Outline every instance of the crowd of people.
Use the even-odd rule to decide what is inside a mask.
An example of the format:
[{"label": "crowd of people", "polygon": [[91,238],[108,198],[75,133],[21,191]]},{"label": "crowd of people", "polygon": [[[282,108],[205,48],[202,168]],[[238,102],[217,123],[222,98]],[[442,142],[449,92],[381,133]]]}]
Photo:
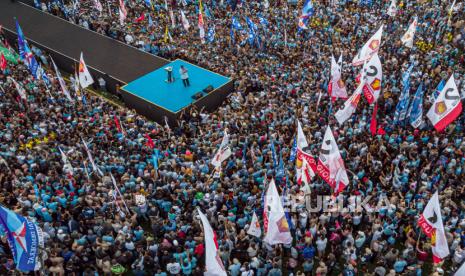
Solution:
[{"label": "crowd of people", "polygon": [[[59,275],[185,275],[202,275],[205,263],[204,235],[195,208],[201,207],[217,235],[220,257],[229,275],[452,275],[465,259],[465,189],[462,185],[465,173],[464,115],[460,115],[445,131],[437,133],[427,119],[417,130],[406,124],[394,124],[394,114],[401,90],[402,74],[414,62],[410,83],[412,92],[422,83],[427,95],[432,95],[438,83],[453,74],[461,95],[465,96],[465,35],[464,6],[458,2],[450,13],[451,3],[444,1],[400,1],[396,16],[386,15],[390,1],[314,1],[314,13],[308,23],[308,30],[298,30],[298,17],[303,4],[280,1],[202,1],[206,30],[215,29],[214,39],[202,43],[197,26],[199,2],[177,1],[153,2],[153,9],[143,0],[124,1],[128,12],[124,25],[118,19],[119,1],[102,1],[103,11],[98,10],[94,0],[40,1],[39,8],[89,29],[166,58],[182,58],[234,79],[235,89],[217,111],[210,113],[193,108],[185,111],[177,126],[160,125],[88,93],[85,102],[65,99],[51,67],[46,70],[53,84],[48,88],[43,81],[32,78],[26,65],[9,63],[7,69],[0,72],[0,147],[1,204],[37,222],[44,230],[46,246],[42,253],[41,272]],[[350,185],[341,193],[344,198],[354,195],[387,196],[392,206],[378,213],[307,212],[303,207],[290,214],[293,244],[270,246],[257,237],[246,234],[254,212],[261,218],[265,185],[276,177],[271,141],[284,162],[286,176],[279,186],[280,194],[286,185],[290,196],[300,194],[302,187],[296,183],[295,162],[290,162],[297,119],[301,121],[312,153],[317,157],[326,125],[331,126],[350,176]],[[332,104],[327,91],[332,56],[343,56],[343,77],[350,95],[356,89],[355,77],[360,67],[352,67],[349,60],[382,23],[385,27],[379,55],[383,65],[384,78],[379,101],[378,122],[384,133],[372,136],[369,130],[372,108],[362,99],[354,115],[341,126],[332,115],[344,102],[341,98]],[[438,189],[447,239],[451,253],[442,263],[432,265],[431,240],[421,234],[416,222],[427,202]],[[211,161],[221,142],[225,129],[229,133],[232,156],[222,164],[220,173],[214,171]],[[1,275],[10,273],[15,268],[6,240],[2,238],[0,254]],[[419,18],[413,49],[403,46],[400,39],[415,15]],[[330,194],[330,187],[316,175],[311,181],[310,197]],[[261,43],[248,43],[247,17],[256,22]],[[23,100],[18,94],[12,78],[25,87],[27,98]],[[181,23],[181,9],[192,24],[187,32]],[[238,19],[244,30],[231,30],[232,16]],[[98,169],[90,163],[84,141]],[[429,109],[431,101],[425,96],[424,111]],[[152,145],[157,150],[158,162],[154,162]],[[51,64],[44,53],[42,63]],[[268,21],[260,25],[258,15]],[[172,27],[170,10],[175,20]]]}]

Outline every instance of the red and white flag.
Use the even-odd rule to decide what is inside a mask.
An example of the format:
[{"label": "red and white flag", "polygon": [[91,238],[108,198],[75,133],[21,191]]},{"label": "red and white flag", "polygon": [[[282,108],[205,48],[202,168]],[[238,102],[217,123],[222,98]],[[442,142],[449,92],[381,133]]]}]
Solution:
[{"label": "red and white flag", "polygon": [[354,58],[352,62],[354,66],[362,65],[363,64],[371,58],[373,54],[377,53],[380,47],[383,29],[383,25],[381,25],[381,26],[375,34],[367,41]]},{"label": "red and white flag", "polygon": [[343,160],[331,130],[329,126],[328,126],[325,133],[320,153],[317,167],[317,171],[322,178],[330,185],[336,195],[343,190],[344,190],[347,185],[349,185],[349,181],[348,177]]},{"label": "red and white flag", "polygon": [[297,183],[300,185],[304,184],[304,186],[307,185],[309,185],[311,178],[312,180],[315,175],[315,173],[314,171],[308,163],[306,159],[304,158],[302,158],[302,165],[299,170],[298,168],[297,171]]},{"label": "red and white flag", "polygon": [[83,89],[94,83],[94,81],[89,71],[83,58],[83,54],[81,51],[80,60],[78,73],[79,75],[79,79],[80,85]]},{"label": "red and white flag", "polygon": [[432,197],[429,201],[424,210],[418,221],[418,224],[428,238],[431,238],[432,251],[433,255],[433,263],[439,263],[443,259],[449,255],[449,250],[447,240],[445,234],[440,208],[438,192],[436,191]]},{"label": "red and white flag", "polygon": [[258,218],[255,212],[254,211],[250,225],[247,231],[247,234],[254,236],[259,238],[260,237],[262,233],[259,221],[258,222]]},{"label": "red and white flag", "polygon": [[334,56],[331,56],[331,81],[329,82],[328,89],[329,94],[331,97],[334,102],[337,98],[347,99],[348,97],[346,88],[344,83],[342,79],[342,69],[340,64],[342,64],[342,53],[339,59],[339,62],[336,62]]},{"label": "red and white flag", "polygon": [[401,40],[403,44],[404,45],[409,48],[412,48],[413,46],[413,41],[417,25],[417,17],[415,17],[413,22],[410,25],[408,29],[404,35],[402,36]]},{"label": "red and white flag", "polygon": [[231,156],[232,154],[231,150],[228,144],[229,144],[229,136],[226,130],[225,129],[223,138],[220,147],[214,157],[211,163],[215,168],[217,168],[221,167],[221,163]]},{"label": "red and white flag", "polygon": [[369,104],[372,104],[378,100],[380,94],[381,88],[382,79],[383,75],[381,62],[377,53],[375,53],[368,62],[364,64],[363,68],[363,72],[362,74],[364,77],[363,93]]},{"label": "red and white flag", "polygon": [[311,154],[306,152],[306,148],[308,147],[308,143],[307,141],[301,125],[300,121],[297,121],[298,128],[297,131],[297,148],[296,163],[297,171],[301,170],[301,169],[303,165],[303,160],[305,159],[308,165],[313,172],[316,171],[316,162],[314,158]]},{"label": "red and white flag", "polygon": [[123,0],[119,0],[119,16],[120,24],[123,25],[124,25],[124,22],[127,16],[127,11],[125,7],[124,2]]},{"label": "red and white flag", "polygon": [[199,10],[198,21],[199,33],[201,40],[202,43],[205,43],[205,23],[203,17],[203,8],[201,0],[199,0]]},{"label": "red and white flag", "polygon": [[438,132],[443,130],[461,114],[462,110],[462,105],[460,95],[455,82],[453,74],[449,79],[429,110],[427,116]]},{"label": "red and white flag", "polygon": [[267,225],[266,234],[264,238],[265,242],[271,245],[280,244],[292,244],[292,237],[287,219],[285,215],[284,209],[282,205],[282,201],[277,190],[274,180],[272,179],[268,186],[267,191],[265,195],[265,203],[264,208],[267,213],[268,222]]},{"label": "red and white flag", "polygon": [[358,86],[356,90],[352,95],[344,104],[334,115],[339,124],[342,125],[345,121],[349,119],[355,111],[360,100],[362,89],[363,83]]},{"label": "red and white flag", "polygon": [[203,226],[204,237],[205,243],[205,257],[206,255],[205,266],[206,270],[204,273],[205,276],[226,276],[227,274],[221,259],[218,253],[218,243],[216,234],[212,228],[206,216],[202,213],[200,209],[197,209],[201,221]]}]

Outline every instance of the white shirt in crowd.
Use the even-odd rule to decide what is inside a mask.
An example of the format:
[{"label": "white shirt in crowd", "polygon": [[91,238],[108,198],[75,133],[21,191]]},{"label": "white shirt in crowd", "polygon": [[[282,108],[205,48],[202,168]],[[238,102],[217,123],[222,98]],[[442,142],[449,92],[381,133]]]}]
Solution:
[{"label": "white shirt in crowd", "polygon": [[167,264],[167,268],[166,268],[168,272],[172,275],[176,275],[180,273],[181,269],[181,267],[179,263],[175,262],[171,263],[169,263]]}]

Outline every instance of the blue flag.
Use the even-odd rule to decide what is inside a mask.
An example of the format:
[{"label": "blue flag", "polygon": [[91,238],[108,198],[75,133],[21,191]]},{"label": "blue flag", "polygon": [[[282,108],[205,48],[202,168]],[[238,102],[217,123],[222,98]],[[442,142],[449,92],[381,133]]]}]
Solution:
[{"label": "blue flag", "polygon": [[153,25],[153,21],[149,13],[148,20],[148,27],[152,27]]},{"label": "blue flag", "polygon": [[422,83],[420,83],[419,87],[418,87],[414,97],[413,101],[409,110],[408,115],[410,118],[410,123],[412,127],[417,128],[421,125],[422,121],[422,115],[423,109],[422,111],[423,92],[424,94]]},{"label": "blue flag", "polygon": [[268,20],[264,17],[260,15],[258,15],[258,18],[260,23],[263,27],[267,28],[267,27],[269,24]]},{"label": "blue flag", "polygon": [[15,19],[16,23],[16,27],[18,36],[18,47],[20,55],[21,60],[25,61],[31,73],[34,77],[35,78],[37,78],[37,74],[38,68],[39,65],[34,56],[28,45],[21,28],[17,20]]},{"label": "blue flag", "polygon": [[409,81],[412,69],[413,69],[414,63],[413,61],[412,63],[407,70],[407,71],[402,74],[402,81],[403,89],[399,98],[399,101],[396,107],[394,118],[394,124],[396,124],[404,120],[406,117],[409,105],[409,94],[410,86]]},{"label": "blue flag", "polygon": [[242,27],[240,23],[237,19],[237,18],[233,16],[232,19],[232,28],[236,30],[242,30]]},{"label": "blue flag", "polygon": [[290,154],[290,158],[289,160],[291,163],[295,161],[297,154],[297,136],[295,136],[294,139],[292,146],[291,152]]},{"label": "blue flag", "polygon": [[280,155],[278,169],[276,173],[276,178],[281,182],[285,175],[285,171],[284,162],[282,156],[282,151],[280,151]]},{"label": "blue flag", "polygon": [[249,44],[254,45],[256,41],[257,42],[257,32],[258,28],[256,24],[248,17],[246,17],[246,21],[249,29],[249,33],[248,40]]},{"label": "blue flag", "polygon": [[7,237],[8,242],[13,255],[14,261],[18,270],[25,272],[33,271],[35,268],[38,261],[39,247],[43,245],[43,237],[42,230],[33,222],[28,220],[24,217],[0,205],[0,226]]},{"label": "blue flag", "polygon": [[440,83],[438,85],[435,91],[434,92],[433,96],[434,96],[433,102],[434,102],[436,98],[437,98],[444,87],[445,85],[445,81],[443,78]]},{"label": "blue flag", "polygon": [[158,149],[154,149],[154,153],[152,154],[153,164],[155,169],[158,170],[159,165],[158,167],[159,152]]},{"label": "blue flag", "polygon": [[210,43],[214,42],[215,36],[215,26],[213,25],[211,26],[210,26],[206,35],[206,40]]}]

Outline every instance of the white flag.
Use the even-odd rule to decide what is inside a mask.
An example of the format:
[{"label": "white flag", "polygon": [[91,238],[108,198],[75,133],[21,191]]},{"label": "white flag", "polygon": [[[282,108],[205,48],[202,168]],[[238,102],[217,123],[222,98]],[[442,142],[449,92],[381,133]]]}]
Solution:
[{"label": "white flag", "polygon": [[444,129],[460,115],[462,111],[462,105],[460,95],[455,82],[453,73],[445,85],[429,110],[427,116],[438,132],[442,131]]},{"label": "white flag", "polygon": [[292,244],[292,237],[290,232],[290,228],[283,208],[281,199],[277,190],[274,180],[272,179],[268,187],[265,197],[265,205],[264,207],[267,214],[268,221],[266,234],[264,238],[264,241],[271,245],[280,244]]},{"label": "white flag", "polygon": [[93,171],[97,172],[102,176],[103,176],[103,172],[97,167],[95,163],[92,155],[90,151],[86,142],[85,142],[83,138],[82,141],[84,145],[86,152],[88,156],[89,160],[91,163],[93,170]]},{"label": "white flag", "polygon": [[11,77],[8,77],[13,83],[18,93],[23,100],[27,100],[26,92],[24,88],[17,82],[16,81],[16,80]]},{"label": "white flag", "polygon": [[232,155],[232,153],[230,147],[228,146],[229,142],[229,136],[226,130],[225,129],[223,138],[220,146],[211,163],[215,168],[218,168],[222,165],[220,164]]},{"label": "white flag", "polygon": [[371,58],[373,54],[377,53],[381,44],[381,40],[383,31],[383,25],[381,25],[381,26],[375,34],[367,41],[354,58],[352,62],[354,66],[362,65],[365,61],[367,61]]},{"label": "white flag", "polygon": [[188,29],[189,31],[190,25],[188,21],[187,18],[182,10],[180,11],[181,15],[181,18],[182,24],[184,28],[186,31],[187,33]]},{"label": "white flag", "polygon": [[368,62],[364,64],[362,73],[364,85],[363,86],[363,93],[369,104],[372,104],[378,100],[380,93],[381,89],[382,77],[383,76],[382,71],[382,67],[381,62],[377,53],[375,53]]},{"label": "white flag", "polygon": [[303,149],[309,146],[307,141],[300,122],[298,119],[297,124],[298,122],[297,139],[297,148],[302,150]]},{"label": "white flag", "polygon": [[328,183],[334,191],[336,193],[338,193],[345,189],[346,186],[349,185],[349,179],[345,167],[344,162],[341,155],[338,147],[333,135],[331,128],[328,126],[325,133],[319,157],[318,167],[322,166],[329,175],[327,178]]},{"label": "white flag", "polygon": [[176,23],[173,11],[171,10],[173,9],[169,9],[169,13],[171,21],[171,26],[174,30],[176,27]]},{"label": "white flag", "polygon": [[[334,56],[331,56],[331,81],[330,81],[328,89],[329,93],[334,100],[338,98],[347,99],[348,97],[345,85],[342,79],[342,69],[340,65],[340,63],[336,62]],[[342,54],[339,59],[342,64]]]},{"label": "white flag", "polygon": [[444,229],[439,201],[438,191],[437,190],[429,201],[424,210],[418,221],[419,225],[427,237],[431,238],[431,242],[433,255],[433,263],[439,263],[443,259],[449,255],[449,251],[448,244],[446,238]]},{"label": "white flag", "polygon": [[397,13],[397,9],[396,0],[391,0],[390,6],[389,6],[387,14],[392,17],[394,17]]},{"label": "white flag", "polygon": [[358,86],[356,90],[349,99],[348,98],[342,107],[342,108],[337,111],[334,116],[340,125],[341,125],[352,116],[356,109],[360,99],[363,85],[363,80],[362,83]]},{"label": "white flag", "polygon": [[247,231],[247,234],[254,236],[259,238],[261,235],[261,230],[257,215],[256,214],[254,211],[250,225]]},{"label": "white flag", "polygon": [[197,208],[203,227],[205,244],[205,254],[206,258],[205,263],[206,271],[204,272],[204,276],[226,276],[227,274],[221,259],[218,253],[218,244],[215,232],[213,230],[208,220],[205,215],[201,212],[199,208]]},{"label": "white flag", "polygon": [[98,0],[94,0],[94,7],[100,12],[104,11],[103,10],[103,7],[100,1]]},{"label": "white flag", "polygon": [[81,52],[79,67],[78,74],[79,72],[79,78],[80,86],[85,89],[86,88],[90,85],[94,83],[94,81],[88,70],[88,69],[83,58],[83,53]]},{"label": "white flag", "polygon": [[402,42],[406,47],[411,48],[413,47],[413,41],[417,25],[417,18],[415,17],[413,22],[410,25],[408,29],[401,39]]},{"label": "white flag", "polygon": [[61,152],[61,157],[64,164],[63,169],[64,172],[72,175],[73,173],[73,168],[66,155],[62,150],[63,149],[59,148],[60,154]]},{"label": "white flag", "polygon": [[73,100],[71,97],[65,82],[62,77],[61,74],[58,69],[52,58],[52,63],[54,67],[56,75],[57,75],[58,81],[62,90],[63,94],[65,94],[65,95],[69,101],[73,102]]}]

